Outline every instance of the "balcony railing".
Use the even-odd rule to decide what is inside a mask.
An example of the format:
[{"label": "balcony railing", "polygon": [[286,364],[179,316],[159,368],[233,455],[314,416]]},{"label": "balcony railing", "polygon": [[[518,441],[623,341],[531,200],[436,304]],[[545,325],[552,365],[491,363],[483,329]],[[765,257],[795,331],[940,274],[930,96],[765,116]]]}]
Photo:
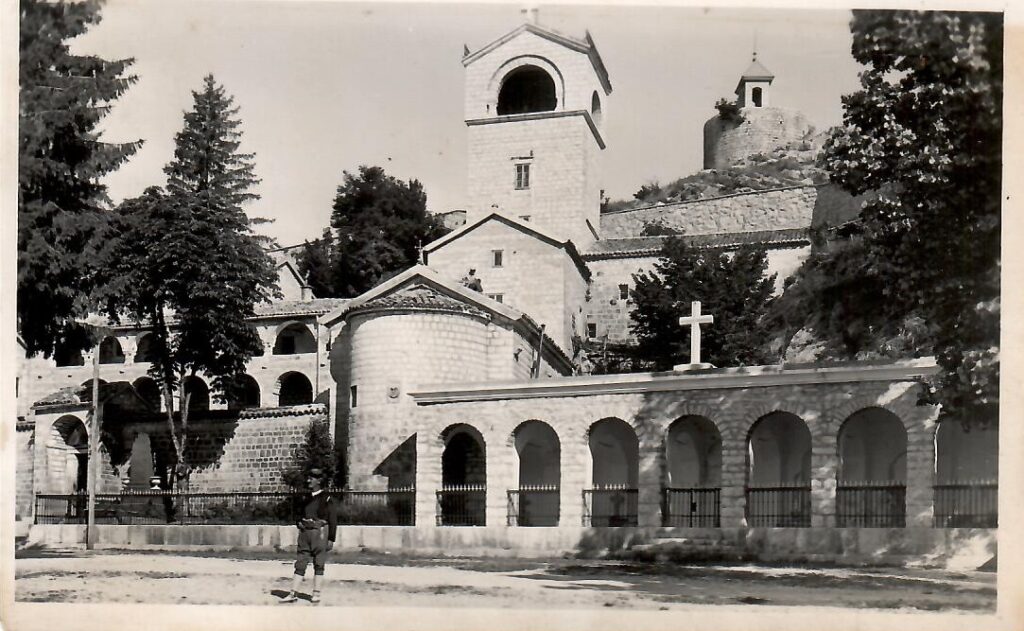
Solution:
[{"label": "balcony railing", "polygon": [[508,526],[532,527],[539,526],[557,526],[559,522],[560,510],[560,488],[556,485],[523,485],[518,489],[508,490]]},{"label": "balcony railing", "polygon": [[624,485],[605,485],[592,489],[584,489],[583,494],[583,513],[582,522],[584,526],[603,527],[638,526],[638,489],[628,487]]},{"label": "balcony railing", "polygon": [[996,528],[998,523],[998,483],[994,480],[970,481],[934,485],[934,526],[942,528]]},{"label": "balcony railing", "polygon": [[[246,525],[271,524],[288,525],[296,522],[306,493],[285,491],[277,492],[188,493],[165,490],[130,490],[115,494],[105,493],[95,494],[96,523],[136,525],[147,524],[231,524]],[[383,491],[334,490],[328,492],[339,501],[336,506],[339,525],[414,525],[414,488],[404,488]],[[36,496],[35,524],[84,524],[87,520],[87,493],[71,494],[40,494]]]},{"label": "balcony railing", "polygon": [[437,526],[484,526],[486,522],[486,485],[481,484],[446,485],[436,492],[437,504]]},{"label": "balcony railing", "polygon": [[663,488],[662,507],[663,526],[690,527],[720,527],[720,488],[715,487],[707,488]]},{"label": "balcony railing", "polygon": [[838,527],[900,528],[905,527],[906,503],[906,483],[894,481],[871,482],[849,481],[839,481],[836,492],[836,518]]},{"label": "balcony railing", "polygon": [[810,514],[810,483],[800,483],[795,485],[780,485],[760,487],[747,487],[746,492],[746,516],[748,525],[752,527],[809,527],[811,523]]}]

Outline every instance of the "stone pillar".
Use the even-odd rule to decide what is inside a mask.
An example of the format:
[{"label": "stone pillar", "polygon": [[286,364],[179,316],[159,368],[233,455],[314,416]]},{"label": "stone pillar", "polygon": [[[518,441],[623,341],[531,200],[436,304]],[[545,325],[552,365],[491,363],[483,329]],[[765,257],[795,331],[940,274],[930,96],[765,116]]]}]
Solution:
[{"label": "stone pillar", "polygon": [[810,484],[811,488],[811,527],[834,527],[836,523],[836,496],[838,467],[839,461],[837,447],[837,436],[833,433],[827,431],[812,433]]},{"label": "stone pillar", "polygon": [[508,489],[518,488],[517,472],[513,473],[515,469],[515,444],[510,444],[506,437],[494,432],[485,436],[486,444],[486,470],[487,480],[485,526],[506,526],[508,522]]},{"label": "stone pillar", "polygon": [[908,427],[907,440],[906,527],[932,527],[934,517],[935,449],[934,440],[938,408],[934,406],[921,406],[909,409],[905,414],[904,425]]},{"label": "stone pillar", "polygon": [[137,353],[139,335],[132,335],[130,336],[117,338],[121,345],[123,353],[125,357],[125,364],[131,364],[135,363],[135,357]]},{"label": "stone pillar", "polygon": [[661,504],[661,488],[663,457],[663,450],[654,432],[645,432],[640,434],[639,455],[638,505],[638,527],[657,527],[662,525]]},{"label": "stone pillar", "polygon": [[434,528],[437,523],[437,508],[436,491],[440,489],[442,480],[441,461],[441,446],[436,436],[429,432],[418,432],[416,436],[416,460],[415,509],[415,522],[417,527],[426,528]]},{"label": "stone pillar", "polygon": [[733,528],[746,526],[745,511],[745,490],[747,470],[746,451],[746,442],[744,438],[738,437],[723,436],[722,451],[722,467],[720,504],[721,528]]},{"label": "stone pillar", "polygon": [[572,434],[560,433],[561,448],[560,526],[578,527],[582,524],[583,508],[583,490],[591,487],[590,480],[590,452],[582,431],[576,431],[575,424],[569,424]]}]

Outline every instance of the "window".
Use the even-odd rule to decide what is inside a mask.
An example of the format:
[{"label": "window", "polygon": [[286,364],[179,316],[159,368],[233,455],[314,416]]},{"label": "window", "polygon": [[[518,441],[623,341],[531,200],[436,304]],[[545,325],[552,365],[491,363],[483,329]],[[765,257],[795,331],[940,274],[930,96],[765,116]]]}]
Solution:
[{"label": "window", "polygon": [[762,107],[762,88],[756,87],[752,89],[752,99],[754,107]]},{"label": "window", "polygon": [[629,288],[628,284],[618,284],[619,294],[619,298],[626,301],[629,297]]},{"label": "window", "polygon": [[597,338],[597,327],[596,323],[587,323],[587,338]]},{"label": "window", "polygon": [[350,407],[353,408],[357,406],[357,386],[353,384],[350,388]]},{"label": "window", "polygon": [[499,303],[503,303],[503,294],[497,293],[489,293],[491,294],[486,294],[488,298],[489,298]]},{"label": "window", "polygon": [[492,267],[503,267],[503,250],[492,250]]},{"label": "window", "polygon": [[515,165],[516,169],[515,186],[516,190],[528,189],[530,186],[530,164],[521,163]]}]

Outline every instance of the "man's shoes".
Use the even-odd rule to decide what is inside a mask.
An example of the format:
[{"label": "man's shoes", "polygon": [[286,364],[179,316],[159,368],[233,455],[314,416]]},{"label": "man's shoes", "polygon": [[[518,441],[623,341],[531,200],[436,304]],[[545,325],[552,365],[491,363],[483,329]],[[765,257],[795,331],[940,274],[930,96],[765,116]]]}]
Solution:
[{"label": "man's shoes", "polygon": [[311,597],[311,602],[315,604],[319,603],[321,600],[320,592],[318,591],[313,591]]},{"label": "man's shoes", "polygon": [[289,603],[296,602],[298,599],[297,594],[293,591],[294,592],[289,592],[286,596],[282,598],[279,602],[284,603]]}]

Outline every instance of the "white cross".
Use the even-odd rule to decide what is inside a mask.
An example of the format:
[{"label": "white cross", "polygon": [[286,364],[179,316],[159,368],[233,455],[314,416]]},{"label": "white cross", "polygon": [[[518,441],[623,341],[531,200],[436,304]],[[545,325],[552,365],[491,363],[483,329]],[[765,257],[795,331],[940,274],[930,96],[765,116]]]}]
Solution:
[{"label": "white cross", "polygon": [[679,320],[680,325],[690,325],[691,329],[691,342],[690,359],[691,365],[698,365],[701,363],[700,352],[700,324],[709,324],[713,322],[713,316],[709,315],[701,315],[701,305],[700,301],[691,301],[691,315],[682,317]]}]

